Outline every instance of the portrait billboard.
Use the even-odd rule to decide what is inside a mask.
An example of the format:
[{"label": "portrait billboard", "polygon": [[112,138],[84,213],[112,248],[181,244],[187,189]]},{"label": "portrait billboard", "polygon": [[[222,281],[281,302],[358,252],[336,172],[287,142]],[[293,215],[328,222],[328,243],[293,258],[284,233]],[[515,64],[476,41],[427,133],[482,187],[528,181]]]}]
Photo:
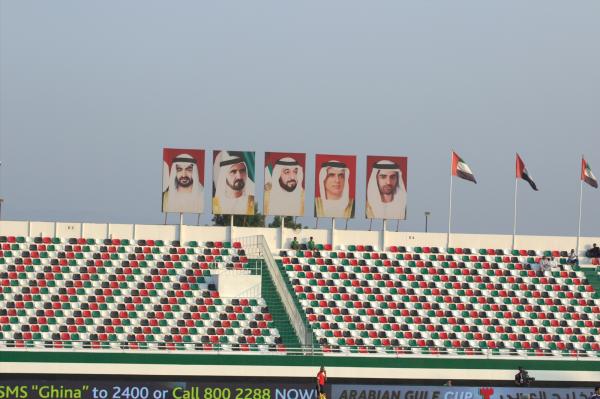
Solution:
[{"label": "portrait billboard", "polygon": [[407,188],[407,158],[394,156],[367,156],[366,191],[366,203],[365,214],[367,219],[406,219]]},{"label": "portrait billboard", "polygon": [[185,149],[163,148],[163,172],[162,195],[162,212],[193,213],[203,213],[204,180],[204,169],[205,151],[197,149]]},{"label": "portrait billboard", "polygon": [[305,185],[304,178],[305,174],[306,154],[297,153],[265,152],[265,179],[263,205],[263,214],[267,215],[290,216],[304,216]]},{"label": "portrait billboard", "polygon": [[350,218],[354,217],[355,203],[356,163],[356,156],[346,155],[339,155],[317,154],[315,162],[315,217]]},{"label": "portrait billboard", "polygon": [[255,193],[255,153],[246,151],[222,151],[213,151],[213,183],[212,210],[213,214],[254,215]]}]

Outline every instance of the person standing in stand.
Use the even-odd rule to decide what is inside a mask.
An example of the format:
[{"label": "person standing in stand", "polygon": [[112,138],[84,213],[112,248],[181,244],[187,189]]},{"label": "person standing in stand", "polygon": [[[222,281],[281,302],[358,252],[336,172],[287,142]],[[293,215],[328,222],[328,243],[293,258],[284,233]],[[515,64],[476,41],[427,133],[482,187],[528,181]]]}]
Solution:
[{"label": "person standing in stand", "polygon": [[319,371],[316,377],[317,383],[317,399],[325,399],[326,397],[325,391],[325,387],[327,379],[326,371],[324,366],[321,366]]}]

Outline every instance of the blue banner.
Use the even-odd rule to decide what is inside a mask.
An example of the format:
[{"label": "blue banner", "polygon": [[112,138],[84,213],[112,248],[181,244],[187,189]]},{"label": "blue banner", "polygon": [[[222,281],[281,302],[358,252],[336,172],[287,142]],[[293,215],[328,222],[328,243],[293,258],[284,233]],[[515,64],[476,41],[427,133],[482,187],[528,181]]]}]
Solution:
[{"label": "blue banner", "polygon": [[479,387],[449,387],[394,385],[349,385],[333,384],[331,399],[588,399],[593,393],[593,388],[534,388],[500,387],[483,386]]}]

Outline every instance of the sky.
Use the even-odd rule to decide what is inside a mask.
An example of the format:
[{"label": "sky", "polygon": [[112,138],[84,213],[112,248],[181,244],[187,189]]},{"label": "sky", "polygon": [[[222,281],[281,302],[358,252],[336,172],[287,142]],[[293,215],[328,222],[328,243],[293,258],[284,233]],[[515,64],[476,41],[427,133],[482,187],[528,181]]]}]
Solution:
[{"label": "sky", "polygon": [[[104,1],[100,2],[0,0],[0,195],[3,199],[2,219],[162,224],[161,203],[162,151],[164,147],[207,149],[207,160],[215,149],[256,151],[259,172],[266,151],[291,151],[308,153],[306,212],[310,215],[298,220],[313,228],[314,154],[355,154],[358,158],[356,219],[350,220],[348,229],[368,229],[364,213],[366,155],[408,156],[408,219],[399,223],[400,231],[424,231],[424,211],[430,211],[429,231],[446,232],[448,225],[450,154],[453,149],[470,165],[479,183],[454,180],[452,232],[512,234],[515,180],[515,152],[519,152],[540,191],[535,193],[524,181],[518,182],[518,234],[576,236],[578,223],[581,155],[585,154],[596,176],[600,174],[600,4],[597,0],[565,1],[362,1],[292,2],[270,1]],[[582,236],[600,236],[600,191],[584,186]],[[204,214],[199,223],[210,224],[211,214]],[[257,187],[263,187],[263,173],[258,173]],[[194,215],[187,215],[184,222],[196,224]],[[178,223],[177,215],[171,215],[168,223]],[[205,204],[209,205],[209,190],[205,190]]]}]

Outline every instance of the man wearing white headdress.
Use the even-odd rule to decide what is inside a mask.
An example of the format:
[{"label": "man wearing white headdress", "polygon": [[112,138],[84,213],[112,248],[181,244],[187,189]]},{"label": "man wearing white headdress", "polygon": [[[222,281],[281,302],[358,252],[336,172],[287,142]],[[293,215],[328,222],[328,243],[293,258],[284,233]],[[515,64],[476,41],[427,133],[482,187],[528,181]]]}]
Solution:
[{"label": "man wearing white headdress", "polygon": [[213,209],[213,214],[227,214],[250,215],[254,215],[254,182],[248,178],[248,174],[247,165],[243,157],[243,153],[230,151],[222,151],[216,156],[213,168],[213,182],[214,186]]},{"label": "man wearing white headdress", "polygon": [[319,173],[319,179],[320,197],[315,197],[315,217],[328,217],[351,218],[354,214],[354,199],[349,198],[349,185],[350,171],[345,163],[335,160],[332,160],[322,163]]},{"label": "man wearing white headdress", "polygon": [[301,165],[294,158],[288,157],[284,157],[275,162],[271,174],[268,167],[265,168],[264,214],[269,215],[292,216],[303,216],[304,212],[304,204],[303,171]]},{"label": "man wearing white headdress", "polygon": [[370,219],[405,219],[406,215],[406,190],[402,176],[402,171],[396,163],[389,160],[381,160],[374,164],[367,185],[367,194],[366,217]]},{"label": "man wearing white headdress", "polygon": [[199,213],[203,212],[203,186],[200,181],[198,169],[197,160],[188,154],[178,154],[172,161],[170,172],[168,176],[168,184],[166,189],[163,194],[162,208],[163,212]]}]

